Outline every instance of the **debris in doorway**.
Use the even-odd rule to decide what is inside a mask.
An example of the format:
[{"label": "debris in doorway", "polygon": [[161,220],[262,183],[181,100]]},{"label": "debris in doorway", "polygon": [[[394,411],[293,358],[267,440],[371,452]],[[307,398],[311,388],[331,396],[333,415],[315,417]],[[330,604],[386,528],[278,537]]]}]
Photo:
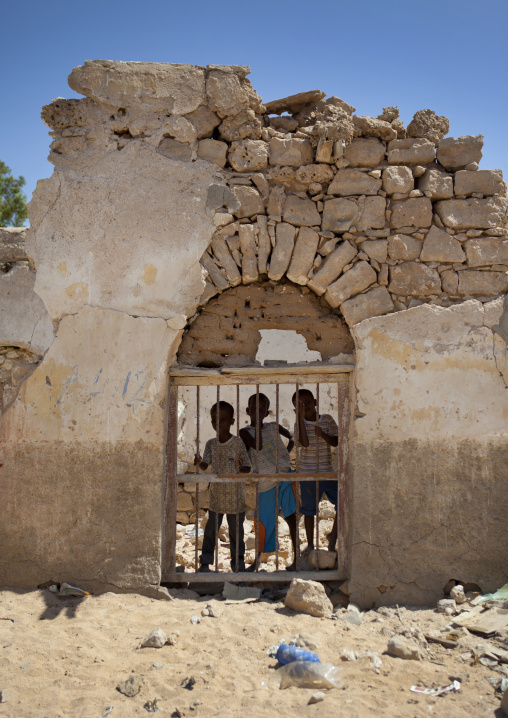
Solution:
[{"label": "debris in doorway", "polygon": [[446,693],[459,691],[461,687],[460,681],[454,680],[451,684],[444,686],[436,688],[429,688],[415,685],[411,686],[410,691],[426,695],[434,696],[438,696]]}]

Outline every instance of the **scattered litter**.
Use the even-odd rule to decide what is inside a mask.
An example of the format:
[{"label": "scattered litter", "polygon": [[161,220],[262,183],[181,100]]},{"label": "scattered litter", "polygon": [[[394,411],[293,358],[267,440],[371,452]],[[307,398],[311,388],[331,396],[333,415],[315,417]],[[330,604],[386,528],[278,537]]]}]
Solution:
[{"label": "scattered litter", "polygon": [[316,692],[311,695],[311,696],[308,702],[308,704],[314,704],[320,702],[322,702],[325,698],[325,694],[322,692]]},{"label": "scattered litter", "polygon": [[436,632],[430,632],[424,635],[427,641],[437,643],[443,646],[443,647],[452,649],[457,647],[458,644],[458,640],[451,640],[449,637],[445,638],[440,637]]},{"label": "scattered litter", "polygon": [[268,682],[262,681],[261,683],[261,687],[264,689],[268,690],[269,688],[268,684],[266,683]]},{"label": "scattered litter", "polygon": [[341,653],[341,660],[346,661],[356,661],[358,656],[357,656],[356,652],[351,649],[343,649]]},{"label": "scattered litter", "polygon": [[193,625],[197,625],[197,624],[201,623],[201,617],[197,616],[198,615],[193,615],[190,620]]},{"label": "scattered litter", "polygon": [[49,588],[50,591],[57,594],[61,597],[88,597],[92,595],[87,591],[78,587],[73,586],[67,583],[63,583],[59,586],[56,584],[52,584]]},{"label": "scattered litter", "polygon": [[278,649],[276,655],[277,660],[282,664],[288,664],[295,661],[304,662],[320,662],[320,660],[316,653],[307,650],[296,646],[292,646],[285,644],[281,644]]},{"label": "scattered litter", "polygon": [[104,718],[112,712],[114,708],[114,706],[110,706],[106,711],[101,714],[98,718]]},{"label": "scattered litter", "polygon": [[239,586],[229,582],[225,582],[222,595],[227,599],[226,603],[231,602],[238,602],[257,601],[260,597],[263,589],[249,586]]},{"label": "scattered litter", "polygon": [[331,664],[327,664],[303,661],[296,661],[283,666],[278,672],[281,678],[280,689],[284,689],[293,686],[304,688],[337,688],[341,687],[341,669]]},{"label": "scattered litter", "polygon": [[167,637],[164,631],[160,627],[155,629],[147,636],[145,638],[141,645],[141,648],[150,647],[158,648],[162,648],[166,643]]},{"label": "scattered litter", "polygon": [[144,678],[140,675],[132,675],[125,681],[120,683],[116,686],[116,690],[128,697],[133,697],[138,694],[141,688],[144,683]]},{"label": "scattered litter", "polygon": [[180,686],[188,690],[193,690],[194,687],[196,683],[196,680],[194,676],[190,676],[185,678],[181,681]]},{"label": "scattered litter", "polygon": [[158,712],[160,709],[157,704],[159,699],[155,698],[151,700],[146,701],[143,707],[148,711],[146,712],[153,713]]},{"label": "scattered litter", "polygon": [[495,592],[479,596],[474,599],[471,603],[474,605],[481,604],[487,601],[497,601],[508,600],[508,583],[502,587]]},{"label": "scattered litter", "polygon": [[438,696],[446,693],[459,691],[461,687],[460,681],[454,680],[450,685],[444,686],[436,688],[428,688],[426,687],[413,685],[410,689],[413,692],[428,695],[434,696]]},{"label": "scattered litter", "polygon": [[286,642],[284,638],[282,638],[279,642],[269,647],[267,651],[267,655],[273,658],[277,658],[277,653],[281,645],[286,644]]},{"label": "scattered litter", "polygon": [[379,674],[382,667],[382,659],[378,656],[377,652],[366,651],[365,656],[371,659],[370,664],[370,668],[372,668],[376,674]]},{"label": "scattered litter", "polygon": [[306,633],[302,633],[296,635],[290,640],[289,645],[293,645],[301,648],[305,648],[311,651],[315,651],[320,647],[315,642],[313,637]]}]

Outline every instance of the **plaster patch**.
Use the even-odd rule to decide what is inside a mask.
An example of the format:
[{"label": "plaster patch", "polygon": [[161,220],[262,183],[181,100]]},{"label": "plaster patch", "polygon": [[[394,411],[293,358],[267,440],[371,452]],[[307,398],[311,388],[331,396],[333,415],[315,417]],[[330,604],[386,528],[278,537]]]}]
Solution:
[{"label": "plaster patch", "polygon": [[322,357],[321,353],[317,351],[309,350],[305,338],[300,334],[293,330],[266,329],[268,330],[260,330],[261,338],[256,355],[255,360],[263,364],[268,360],[280,360],[292,363],[321,361]]}]

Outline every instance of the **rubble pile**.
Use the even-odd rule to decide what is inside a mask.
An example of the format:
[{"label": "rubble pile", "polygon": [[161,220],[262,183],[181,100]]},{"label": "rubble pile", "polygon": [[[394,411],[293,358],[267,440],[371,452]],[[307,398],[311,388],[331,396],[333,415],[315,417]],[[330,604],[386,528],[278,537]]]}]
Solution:
[{"label": "rubble pile", "polygon": [[386,107],[377,118],[354,115],[355,107],[316,89],[264,104],[247,78],[248,66],[200,66],[90,61],[72,71],[68,84],[86,97],[81,100],[56,100],[43,109],[43,119],[52,129],[51,162],[71,166],[76,155],[86,151],[125,151],[131,143],[142,143],[173,162],[203,161],[217,165],[220,181],[209,188],[207,210],[217,229],[201,261],[208,278],[201,304],[225,289],[266,279],[305,286],[343,315],[350,326],[366,319],[430,302],[445,307],[472,297],[484,302],[508,291],[507,189],[500,170],[479,170],[483,141],[482,135],[445,138],[450,123],[429,109],[418,111],[405,130],[396,107]]}]

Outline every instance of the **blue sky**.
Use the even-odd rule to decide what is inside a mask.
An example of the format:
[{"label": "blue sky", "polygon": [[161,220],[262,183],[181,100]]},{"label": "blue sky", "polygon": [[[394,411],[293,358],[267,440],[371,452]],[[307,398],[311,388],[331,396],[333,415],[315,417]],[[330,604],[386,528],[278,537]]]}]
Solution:
[{"label": "blue sky", "polygon": [[53,169],[47,158],[50,139],[40,117],[41,107],[56,97],[79,97],[66,84],[71,69],[89,59],[102,59],[211,64],[246,64],[252,68],[250,79],[265,101],[315,88],[340,97],[355,106],[358,114],[378,116],[383,106],[398,105],[402,121],[407,125],[416,110],[428,108],[450,119],[450,135],[483,134],[486,138],[481,168],[501,168],[508,178],[508,143],[506,137],[508,44],[506,37],[508,10],[507,0],[429,0],[423,3],[396,0],[330,1],[314,2],[295,0],[291,3],[263,0],[247,3],[218,0],[211,2],[104,0],[40,2],[21,0],[16,3],[3,3],[1,56],[0,157],[16,175],[22,174],[27,182],[25,189],[29,199],[38,179],[50,176]]}]

